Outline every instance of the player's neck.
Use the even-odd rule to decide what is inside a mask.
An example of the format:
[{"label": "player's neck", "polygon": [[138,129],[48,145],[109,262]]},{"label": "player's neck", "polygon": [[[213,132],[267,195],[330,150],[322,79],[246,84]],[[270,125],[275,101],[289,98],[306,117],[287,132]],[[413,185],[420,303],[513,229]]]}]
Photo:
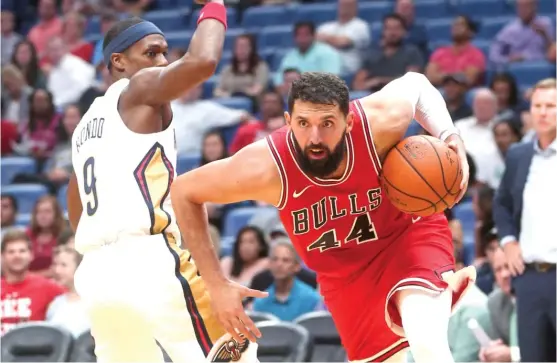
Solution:
[{"label": "player's neck", "polygon": [[286,278],[288,279],[276,280],[275,281],[275,290],[278,295],[285,295],[289,294],[294,282],[294,278]]},{"label": "player's neck", "polygon": [[5,271],[4,275],[5,281],[9,284],[14,284],[19,283],[24,281],[27,275],[27,271],[21,272],[16,273],[8,271]]},{"label": "player's neck", "polygon": [[326,176],[322,179],[339,179],[345,174],[348,160],[346,153],[343,159],[337,168],[334,172]]}]

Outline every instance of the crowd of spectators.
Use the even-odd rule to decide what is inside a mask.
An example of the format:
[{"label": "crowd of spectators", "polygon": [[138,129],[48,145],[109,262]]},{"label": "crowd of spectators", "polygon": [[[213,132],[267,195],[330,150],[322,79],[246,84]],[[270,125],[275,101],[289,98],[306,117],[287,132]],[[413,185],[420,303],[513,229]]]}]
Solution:
[{"label": "crowd of spectators", "polygon": [[[508,260],[500,245],[499,227],[493,217],[494,197],[505,176],[505,158],[513,144],[529,142],[540,138],[529,104],[536,79],[518,77],[510,69],[529,62],[549,67],[550,76],[555,77],[555,0],[551,14],[538,14],[538,6],[546,0],[501,1],[516,11],[492,38],[476,39],[482,31],[482,17],[455,14],[450,29],[450,42],[431,42],[426,17],[416,15],[414,0],[396,0],[380,22],[372,22],[359,14],[359,6],[370,1],[338,0],[337,19],[318,23],[303,19],[295,23],[290,34],[292,47],[275,51],[270,58],[254,33],[240,33],[233,41],[230,58],[222,61],[217,75],[209,82],[190,91],[172,103],[179,155],[198,155],[197,166],[223,159],[284,125],[284,101],[291,83],[306,71],[330,72],[344,77],[356,97],[380,90],[385,84],[409,71],[422,72],[443,93],[449,110],[467,148],[471,165],[471,184],[464,204],[472,206],[473,222],[459,218],[458,207],[446,213],[452,230],[457,266],[476,265],[479,279],[451,320],[449,338],[455,361],[511,362],[520,360],[516,311]],[[16,174],[10,184],[43,184],[48,192],[35,202],[28,223],[21,223],[18,196],[1,192],[2,257],[1,328],[2,335],[21,322],[46,320],[69,329],[75,337],[88,330],[88,321],[73,284],[73,275],[82,258],[73,248],[73,235],[65,219],[64,202],[58,197],[68,181],[72,171],[70,138],[77,124],[95,98],[103,95],[110,84],[110,77],[102,59],[102,35],[122,16],[147,14],[160,8],[161,0],[19,0],[2,2],[1,25],[2,100],[1,157],[26,156],[36,160],[36,170]],[[305,268],[289,241],[274,207],[253,203],[262,209],[237,233],[231,246],[222,245],[226,215],[237,206],[208,205],[212,238],[222,255],[221,264],[225,276],[239,283],[270,292],[268,298],[245,302],[247,308],[272,314],[289,322],[308,312],[325,310],[314,273]],[[475,318],[492,339],[492,345],[482,348],[466,324]],[[292,6],[289,0],[263,0],[257,3],[230,2],[242,10],[254,6]],[[89,38],[85,33],[93,16],[99,21],[101,33]],[[178,46],[169,49],[169,62],[182,57],[188,47]],[[240,97],[248,101],[242,108],[230,101]],[[408,134],[425,132],[414,124]],[[465,245],[472,245],[473,256],[467,255]],[[553,109],[553,137],[555,141],[555,113]],[[546,338],[555,341],[555,325],[552,336]]]}]

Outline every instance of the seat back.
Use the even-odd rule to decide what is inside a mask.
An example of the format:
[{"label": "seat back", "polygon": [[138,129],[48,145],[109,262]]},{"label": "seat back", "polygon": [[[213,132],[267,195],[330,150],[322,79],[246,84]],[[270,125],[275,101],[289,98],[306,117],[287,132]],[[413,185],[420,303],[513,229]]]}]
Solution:
[{"label": "seat back", "polygon": [[44,322],[34,322],[21,324],[9,331],[2,338],[1,343],[1,358],[2,362],[67,362],[72,347],[73,339],[71,333],[65,329],[59,328]]},{"label": "seat back", "polygon": [[75,341],[73,347],[70,357],[70,362],[96,362],[95,349],[95,344],[94,340],[89,331],[87,331],[79,336]]},{"label": "seat back", "polygon": [[294,322],[308,330],[313,346],[313,352],[311,358],[311,362],[337,362],[340,356],[345,356],[345,352],[341,344],[341,340],[335,325],[329,312],[313,312],[302,315]]},{"label": "seat back", "polygon": [[311,356],[312,348],[309,332],[304,328],[298,325],[289,322],[269,321],[265,321],[256,324],[262,334],[262,338],[258,339],[258,359],[262,362],[307,362]]}]

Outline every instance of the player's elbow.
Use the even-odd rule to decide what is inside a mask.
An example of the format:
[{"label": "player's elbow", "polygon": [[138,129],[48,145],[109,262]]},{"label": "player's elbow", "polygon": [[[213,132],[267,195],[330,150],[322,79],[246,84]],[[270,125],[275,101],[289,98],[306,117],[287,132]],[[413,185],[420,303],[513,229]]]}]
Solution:
[{"label": "player's elbow", "polygon": [[190,61],[196,63],[196,74],[203,78],[210,78],[216,71],[219,61],[218,57],[211,55],[198,55],[186,54]]}]

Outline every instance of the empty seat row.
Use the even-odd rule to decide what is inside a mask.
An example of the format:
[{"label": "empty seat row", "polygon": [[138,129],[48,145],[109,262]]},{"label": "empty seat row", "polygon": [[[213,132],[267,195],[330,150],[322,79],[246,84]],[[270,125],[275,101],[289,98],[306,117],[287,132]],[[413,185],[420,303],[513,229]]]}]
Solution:
[{"label": "empty seat row", "polygon": [[[346,356],[329,313],[311,313],[300,317],[295,323],[281,322],[272,315],[250,312],[250,316],[256,321],[256,325],[263,335],[258,341],[258,359],[263,362],[275,362],[279,361],[292,362],[336,362],[345,361]],[[3,362],[39,361],[50,362],[95,362],[94,341],[89,332],[84,333],[75,340],[67,330],[42,322],[37,323],[24,323],[6,333],[2,338],[1,358]],[[170,361],[171,357],[166,357],[165,361]]]}]

